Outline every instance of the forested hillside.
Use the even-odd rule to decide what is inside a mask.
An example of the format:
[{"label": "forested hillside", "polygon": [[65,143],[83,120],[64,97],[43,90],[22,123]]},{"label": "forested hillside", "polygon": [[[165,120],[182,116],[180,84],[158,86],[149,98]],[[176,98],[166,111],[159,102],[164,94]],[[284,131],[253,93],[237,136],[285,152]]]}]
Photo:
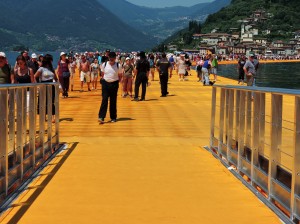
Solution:
[{"label": "forested hillside", "polygon": [[199,26],[195,31],[195,25],[190,23],[188,27],[179,31],[175,34],[167,39],[155,49],[160,49],[165,45],[171,43],[176,44],[182,48],[193,47],[192,39],[192,35],[198,32],[201,33],[210,33],[214,28],[217,32],[232,33],[233,28],[239,32],[241,28],[241,22],[248,19],[256,10],[261,10],[265,12],[266,16],[264,20],[255,22],[255,27],[259,30],[258,36],[266,39],[270,42],[277,40],[288,40],[294,37],[294,32],[300,30],[300,4],[299,0],[232,0],[230,4],[217,12],[209,15],[204,23]]},{"label": "forested hillside", "polygon": [[134,29],[126,24],[104,7],[96,0],[62,0],[58,1],[46,0],[1,0],[0,5],[1,11],[0,18],[2,22],[0,29],[0,36],[1,40],[0,45],[1,49],[11,49],[17,46],[25,46],[31,49],[44,51],[64,49],[90,50],[94,50],[106,48],[115,48],[125,50],[138,50],[150,48],[156,43],[154,39]]}]

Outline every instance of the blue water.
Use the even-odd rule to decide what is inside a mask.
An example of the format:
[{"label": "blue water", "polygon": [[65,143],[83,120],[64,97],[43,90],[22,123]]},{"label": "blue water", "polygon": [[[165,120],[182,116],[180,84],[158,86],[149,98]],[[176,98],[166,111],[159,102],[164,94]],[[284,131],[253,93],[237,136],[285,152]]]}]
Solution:
[{"label": "blue water", "polygon": [[[256,85],[260,87],[270,87],[281,88],[296,89],[300,89],[300,63],[273,63],[269,64],[260,64],[256,81]],[[219,65],[218,75],[238,80],[237,65]]]},{"label": "blue water", "polygon": [[[36,53],[37,55],[44,54],[44,55],[47,54],[51,54],[53,57],[53,65],[56,69],[58,63],[60,52],[29,52],[29,56],[31,56],[32,53]],[[6,54],[6,56],[8,60],[11,65],[14,65],[16,61],[16,58],[21,54],[18,52],[5,52]]]}]

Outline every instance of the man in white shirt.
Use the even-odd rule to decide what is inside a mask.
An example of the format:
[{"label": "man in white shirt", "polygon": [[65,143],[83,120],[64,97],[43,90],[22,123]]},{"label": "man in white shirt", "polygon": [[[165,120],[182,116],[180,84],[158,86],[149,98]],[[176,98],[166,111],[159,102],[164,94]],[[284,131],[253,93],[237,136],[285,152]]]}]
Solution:
[{"label": "man in white shirt", "polygon": [[114,52],[110,52],[108,56],[109,57],[109,61],[105,62],[101,65],[101,81],[100,81],[102,85],[102,101],[98,116],[99,123],[103,125],[105,119],[108,107],[108,98],[110,101],[110,114],[111,122],[116,122],[117,116],[117,96],[119,85],[120,80],[121,82],[122,74],[122,69],[120,64],[116,62],[116,53]]}]

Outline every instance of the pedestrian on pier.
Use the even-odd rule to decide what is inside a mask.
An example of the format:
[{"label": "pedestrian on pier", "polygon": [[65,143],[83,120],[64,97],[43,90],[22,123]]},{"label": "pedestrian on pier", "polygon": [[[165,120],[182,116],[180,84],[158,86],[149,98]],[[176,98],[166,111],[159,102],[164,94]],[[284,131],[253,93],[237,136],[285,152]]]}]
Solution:
[{"label": "pedestrian on pier", "polygon": [[[140,59],[136,62],[135,79],[135,95],[133,100],[136,101],[145,101],[146,89],[146,88],[148,84],[148,79],[150,71],[150,64],[146,57],[145,52],[141,51],[143,52],[140,52]],[[142,89],[141,98],[139,99],[138,97],[139,93],[139,89],[140,85],[142,85]]]},{"label": "pedestrian on pier", "polygon": [[163,53],[161,59],[157,61],[156,67],[157,67],[159,75],[161,88],[161,97],[165,97],[169,94],[168,89],[168,79],[172,77],[173,66],[167,58],[165,53]]},{"label": "pedestrian on pier", "polygon": [[109,104],[111,122],[113,122],[113,123],[117,121],[117,96],[119,85],[120,80],[121,82],[122,76],[122,69],[120,65],[116,61],[116,53],[111,51],[108,55],[109,59],[108,61],[103,63],[101,66],[101,73],[102,95],[102,101],[98,116],[99,124],[103,124],[105,119],[108,107],[108,100],[110,100],[110,106]]}]

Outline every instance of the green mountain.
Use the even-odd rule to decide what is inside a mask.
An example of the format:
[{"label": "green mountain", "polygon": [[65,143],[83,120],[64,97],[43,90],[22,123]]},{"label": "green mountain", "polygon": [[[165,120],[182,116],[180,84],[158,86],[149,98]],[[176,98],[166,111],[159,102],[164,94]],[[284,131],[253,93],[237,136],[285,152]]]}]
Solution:
[{"label": "green mountain", "polygon": [[97,50],[105,48],[113,48],[125,50],[140,50],[149,48],[156,43],[154,39],[131,27],[123,22],[103,6],[96,0],[62,0],[58,1],[46,0],[1,0],[0,3],[1,12],[0,17],[1,20],[0,35],[1,40],[0,45],[1,50],[10,50],[17,46],[26,46],[34,50],[46,51],[53,50]]},{"label": "green mountain", "polygon": [[248,0],[232,0],[230,5],[222,9],[218,12],[214,14],[209,15],[207,19],[203,25],[203,32],[210,32],[213,28],[218,27],[221,32],[230,32],[230,28],[235,27],[240,28],[240,21],[250,16],[254,11],[259,10],[264,10],[268,15],[267,20],[257,23],[259,30],[264,30],[269,29],[272,33],[271,38],[286,38],[291,37],[291,33],[295,31],[300,29],[300,7],[299,0],[252,0],[250,4]]},{"label": "green mountain", "polygon": [[125,0],[98,0],[99,2],[126,23],[139,30],[145,34],[156,37],[158,41],[162,41],[162,40],[187,26],[190,20],[204,21],[209,14],[216,12],[222,8],[230,3],[230,0],[216,0],[212,2],[202,3],[195,5],[191,7],[177,7],[155,8],[151,8],[138,6],[130,3]]}]

